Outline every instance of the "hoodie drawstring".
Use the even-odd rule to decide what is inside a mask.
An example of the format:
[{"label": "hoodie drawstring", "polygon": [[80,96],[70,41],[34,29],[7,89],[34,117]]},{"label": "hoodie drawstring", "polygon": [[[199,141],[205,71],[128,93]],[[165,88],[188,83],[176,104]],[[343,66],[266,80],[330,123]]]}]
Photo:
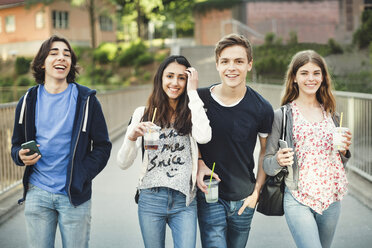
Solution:
[{"label": "hoodie drawstring", "polygon": [[27,91],[23,99],[22,107],[21,110],[18,124],[22,124],[23,123],[23,119],[26,105],[26,101],[29,91]]},{"label": "hoodie drawstring", "polygon": [[90,96],[89,96],[86,103],[85,112],[83,126],[82,132],[86,132],[86,130],[87,122],[88,118],[89,104]]}]

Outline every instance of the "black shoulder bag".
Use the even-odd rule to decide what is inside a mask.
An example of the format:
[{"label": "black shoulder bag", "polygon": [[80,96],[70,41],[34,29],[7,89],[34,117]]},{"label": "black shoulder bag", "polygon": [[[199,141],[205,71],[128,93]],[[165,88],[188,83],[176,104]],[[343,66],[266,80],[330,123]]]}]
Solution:
[{"label": "black shoulder bag", "polygon": [[[274,176],[268,176],[261,190],[258,204],[257,211],[265,215],[270,216],[280,216],[284,215],[283,203],[285,183],[284,180],[288,173],[287,167],[283,167],[283,168],[279,173]],[[283,116],[281,137],[284,141],[285,137],[286,119],[285,107],[282,107]]]}]

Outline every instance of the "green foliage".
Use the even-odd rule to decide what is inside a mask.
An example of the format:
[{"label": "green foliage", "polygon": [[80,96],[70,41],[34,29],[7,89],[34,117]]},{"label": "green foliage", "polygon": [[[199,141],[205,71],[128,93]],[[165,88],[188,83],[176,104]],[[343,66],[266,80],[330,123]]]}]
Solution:
[{"label": "green foliage", "polygon": [[266,33],[264,40],[264,44],[265,46],[274,45],[282,45],[283,41],[282,43],[282,38],[278,37],[276,37],[274,33],[270,32],[268,33]]},{"label": "green foliage", "polygon": [[93,54],[95,61],[96,61],[101,64],[106,64],[110,62],[109,58],[108,57],[109,55],[107,51],[96,49],[95,51],[94,49],[94,54]]},{"label": "green foliage", "polygon": [[1,87],[12,86],[14,81],[10,76],[5,76],[7,77],[0,77],[0,85]]},{"label": "green foliage", "polygon": [[143,80],[146,81],[150,81],[152,76],[150,72],[146,71],[143,75]]},{"label": "green foliage", "polygon": [[295,31],[291,31],[289,34],[289,38],[288,43],[290,45],[294,45],[298,44],[298,40],[297,33]]},{"label": "green foliage", "polygon": [[160,62],[161,62],[170,55],[167,53],[156,53],[154,57],[155,57],[155,61]]},{"label": "green foliage", "polygon": [[30,68],[30,64],[32,60],[28,58],[22,57],[17,57],[15,63],[15,71],[17,75],[22,75],[28,73],[28,72]]},{"label": "green foliage", "polygon": [[148,52],[146,52],[142,54],[137,57],[134,61],[135,66],[137,67],[153,63],[154,61],[154,55]]},{"label": "green foliage", "polygon": [[365,48],[367,48],[372,41],[372,10],[367,9],[363,11],[361,19],[361,24],[359,28],[357,29],[353,35],[353,43],[357,45],[360,49]]},{"label": "green foliage", "polygon": [[27,76],[23,75],[19,77],[18,77],[16,81],[16,85],[19,86],[31,86],[33,84],[33,80],[32,80]]},{"label": "green foliage", "polygon": [[77,57],[78,61],[81,59],[84,54],[90,52],[92,49],[90,47],[80,46],[72,46],[72,48],[74,52]]},{"label": "green foliage", "polygon": [[266,46],[274,44],[275,36],[275,34],[271,32],[270,32],[266,34],[264,40],[264,45],[266,45]]},{"label": "green foliage", "polygon": [[143,54],[147,51],[147,47],[146,46],[142,40],[137,40],[139,41],[131,42],[129,46],[129,47],[123,50],[121,50],[117,57],[117,60],[120,66],[127,66],[134,65],[135,61],[139,56]]},{"label": "green foliage", "polygon": [[256,60],[255,64],[256,72],[261,75],[264,74],[274,74],[279,75],[286,71],[287,63],[286,64],[287,61],[282,58],[276,58],[276,56],[266,56],[264,57]]},{"label": "green foliage", "polygon": [[275,42],[275,36],[270,34],[266,36],[265,42],[263,46],[254,47],[254,52],[253,65],[258,75],[262,77],[270,77],[283,78],[285,73],[293,55],[300,51],[309,49],[317,51],[320,55],[325,56],[330,54],[330,49],[328,45],[317,44],[313,43],[302,43],[287,45],[282,45]]},{"label": "green foliage", "polygon": [[[164,16],[166,21],[172,21],[176,23],[176,31],[178,37],[192,37],[194,32],[194,24],[195,26],[193,15],[193,8],[195,4],[195,0],[162,0],[164,8],[159,8],[159,14]],[[168,36],[161,36],[161,38],[170,37]]]},{"label": "green foliage", "polygon": [[[372,65],[372,41],[369,45],[369,53],[370,65]],[[372,67],[371,69],[371,75],[372,73]]]},{"label": "green foliage", "polygon": [[335,41],[335,40],[331,38],[331,39],[328,40],[328,44],[330,51],[331,54],[342,54],[343,52],[343,50],[340,44]]},{"label": "green foliage", "polygon": [[368,93],[372,93],[372,85],[371,83],[372,79],[371,72],[367,71],[360,71],[362,72],[348,74],[348,75],[339,76],[335,75],[333,77],[333,84],[336,90],[341,91],[359,92]]},{"label": "green foliage", "polygon": [[89,66],[87,72],[87,74],[83,77],[79,77],[79,81],[80,83],[80,79],[87,85],[104,85],[108,84],[108,80],[112,75],[113,77],[113,71],[110,69],[106,67],[97,66],[94,68],[91,67],[93,66]]}]

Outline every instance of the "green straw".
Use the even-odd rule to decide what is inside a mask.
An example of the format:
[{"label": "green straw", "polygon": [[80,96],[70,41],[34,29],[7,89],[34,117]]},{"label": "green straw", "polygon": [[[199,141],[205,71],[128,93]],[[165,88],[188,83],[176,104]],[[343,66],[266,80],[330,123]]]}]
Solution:
[{"label": "green straw", "polygon": [[208,190],[209,192],[210,189],[212,178],[215,166],[215,162],[213,163],[212,172],[210,178]]}]

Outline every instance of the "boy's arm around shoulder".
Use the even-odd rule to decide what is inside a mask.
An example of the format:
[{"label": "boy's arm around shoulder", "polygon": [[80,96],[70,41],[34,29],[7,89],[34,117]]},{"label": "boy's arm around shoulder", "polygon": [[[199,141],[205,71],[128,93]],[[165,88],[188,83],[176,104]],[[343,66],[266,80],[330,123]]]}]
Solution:
[{"label": "boy's arm around shoulder", "polygon": [[274,111],[274,120],[272,126],[272,130],[270,134],[269,134],[267,138],[265,155],[263,161],[263,168],[266,174],[270,176],[273,176],[280,172],[282,168],[278,163],[276,158],[276,154],[279,149],[279,145],[278,145],[280,137],[282,125],[282,120],[283,116],[282,111],[280,108]]},{"label": "boy's arm around shoulder", "polygon": [[192,131],[192,136],[198,143],[203,144],[204,144],[210,141],[212,136],[212,132],[211,128],[209,124],[210,123],[205,111],[203,107],[204,105],[203,101],[200,98],[196,90],[190,90],[189,92],[188,90],[189,102],[188,107],[189,107],[191,111]]},{"label": "boy's arm around shoulder", "polygon": [[92,115],[89,132],[93,145],[92,149],[88,156],[83,161],[86,165],[88,176],[91,180],[103,170],[107,163],[110,156],[112,145],[109,139],[109,137],[106,123],[101,106],[98,100],[95,96],[91,96],[92,104]]},{"label": "boy's arm around shoulder", "polygon": [[139,124],[143,116],[145,107],[138,107],[134,112],[131,119],[130,123],[125,134],[123,142],[118,152],[117,157],[118,165],[122,170],[129,168],[133,163],[137,155],[138,149],[140,148],[142,141],[142,137],[138,137],[136,141],[132,141],[128,139],[129,134],[130,134],[135,127]]}]

